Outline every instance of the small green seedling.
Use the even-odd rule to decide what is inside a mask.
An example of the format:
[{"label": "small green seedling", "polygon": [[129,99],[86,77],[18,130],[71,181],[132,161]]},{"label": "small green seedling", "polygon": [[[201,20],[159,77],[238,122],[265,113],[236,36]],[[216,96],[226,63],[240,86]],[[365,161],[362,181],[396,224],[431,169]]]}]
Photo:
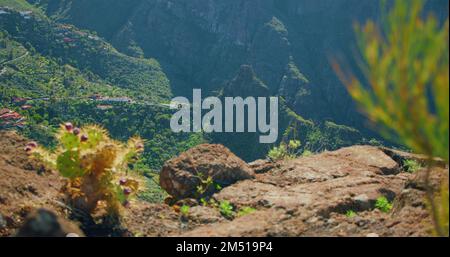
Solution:
[{"label": "small green seedling", "polygon": [[204,198],[202,198],[201,197],[200,202],[202,206],[207,206],[208,205],[208,201]]},{"label": "small green seedling", "polygon": [[242,208],[241,208],[238,213],[238,215],[237,213],[238,217],[241,217],[252,213],[256,211],[256,209],[251,207],[246,206]]},{"label": "small green seedling", "polygon": [[200,179],[200,184],[197,186],[196,191],[198,196],[200,197],[204,195],[210,188],[210,187],[214,185],[214,183],[213,178],[209,176],[207,177],[204,176],[204,175],[200,173],[196,176]]},{"label": "small green seedling", "polygon": [[349,218],[353,218],[353,217],[357,216],[356,212],[355,212],[352,210],[348,210],[345,215]]},{"label": "small green seedling", "polygon": [[393,206],[392,205],[387,198],[383,196],[384,197],[379,197],[376,201],[375,208],[378,209],[383,212],[386,213],[390,212]]},{"label": "small green seedling", "polygon": [[406,171],[410,173],[414,173],[422,168],[421,164],[418,162],[414,160],[406,160],[403,162],[403,166]]},{"label": "small green seedling", "polygon": [[233,207],[230,203],[229,201],[221,201],[219,205],[219,208],[220,212],[224,217],[229,218],[233,218],[234,214]]},{"label": "small green seedling", "polygon": [[216,183],[214,183],[214,186],[217,191],[218,191],[222,190],[222,186],[220,184]]},{"label": "small green seedling", "polygon": [[180,209],[181,214],[186,217],[188,216],[190,211],[190,207],[186,205],[183,205]]}]

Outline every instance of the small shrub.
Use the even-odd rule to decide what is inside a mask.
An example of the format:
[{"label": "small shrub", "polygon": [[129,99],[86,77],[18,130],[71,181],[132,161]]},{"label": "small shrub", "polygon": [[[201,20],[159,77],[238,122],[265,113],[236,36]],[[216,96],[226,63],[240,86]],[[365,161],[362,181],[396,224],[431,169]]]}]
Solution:
[{"label": "small shrub", "polygon": [[382,147],[383,145],[383,143],[376,139],[373,139],[373,138],[369,140],[368,143],[369,145],[373,146]]},{"label": "small shrub", "polygon": [[213,177],[208,176],[206,179],[205,176],[203,174],[199,173],[197,176],[200,180],[200,184],[197,186],[196,191],[198,197],[202,197],[203,195],[209,191],[212,186],[215,186],[215,184],[212,178]]},{"label": "small shrub", "polygon": [[298,140],[290,140],[287,145],[284,141],[277,147],[272,148],[268,153],[267,157],[273,161],[277,161],[281,160],[292,159],[296,157],[295,151],[301,146],[301,142]]},{"label": "small shrub", "polygon": [[386,197],[379,197],[376,201],[375,208],[378,209],[383,212],[386,213],[390,212],[392,208],[392,205]]},{"label": "small shrub", "polygon": [[312,152],[308,150],[304,150],[302,154],[302,157],[308,157],[313,155],[313,153]]},{"label": "small shrub", "polygon": [[421,164],[414,160],[406,160],[403,162],[403,166],[405,170],[406,171],[410,173],[414,173],[422,168]]},{"label": "small shrub", "polygon": [[274,161],[286,159],[285,158],[287,155],[287,151],[286,146],[283,142],[279,147],[275,147],[270,150],[268,154],[268,158],[269,158]]},{"label": "small shrub", "polygon": [[294,150],[298,149],[301,145],[301,142],[298,140],[290,140],[288,145],[288,149]]},{"label": "small shrub", "polygon": [[216,183],[214,183],[214,186],[217,191],[218,191],[222,190],[222,186],[220,184]]},{"label": "small shrub", "polygon": [[142,180],[137,174],[131,174],[129,165],[136,162],[144,147],[142,140],[137,137],[132,138],[125,144],[112,140],[103,128],[96,126],[88,126],[81,128],[76,128],[70,123],[63,124],[57,134],[57,141],[58,145],[56,151],[49,151],[39,146],[26,149],[32,157],[41,160],[49,168],[58,170],[60,175],[68,181],[62,190],[65,194],[70,205],[86,213],[92,214],[101,208],[105,209],[109,215],[118,216],[122,208],[128,206],[130,198],[134,196],[141,190]]},{"label": "small shrub", "polygon": [[221,201],[219,205],[219,208],[220,212],[224,217],[229,218],[233,218],[234,214],[233,207],[230,203],[229,201]]},{"label": "small shrub", "polygon": [[208,206],[214,208],[218,208],[219,206],[219,205],[215,199],[214,198],[210,198],[208,201],[207,198],[202,197],[201,199],[200,197],[200,203],[201,205],[206,207]]}]

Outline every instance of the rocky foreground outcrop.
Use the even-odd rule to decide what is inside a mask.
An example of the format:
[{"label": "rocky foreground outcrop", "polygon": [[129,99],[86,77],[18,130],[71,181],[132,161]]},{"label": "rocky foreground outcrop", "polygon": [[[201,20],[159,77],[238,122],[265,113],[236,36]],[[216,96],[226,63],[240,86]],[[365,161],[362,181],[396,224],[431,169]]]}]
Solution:
[{"label": "rocky foreground outcrop", "polygon": [[[218,202],[229,201],[236,211],[248,207],[255,209],[253,213],[232,219],[222,219],[216,207],[195,205],[191,214],[187,217],[186,226],[189,231],[179,234],[185,236],[374,236],[429,236],[430,222],[424,201],[424,188],[412,186],[422,179],[420,170],[417,174],[406,173],[395,159],[400,160],[403,154],[409,158],[420,157],[400,152],[389,151],[386,155],[386,150],[370,146],[354,146],[335,151],[276,163],[260,160],[250,164],[257,176],[253,179],[240,181],[214,194],[213,199]],[[376,199],[383,196],[395,203],[392,213],[384,213],[375,208]],[[448,176],[448,170],[436,168],[434,177]],[[199,217],[207,217],[211,224],[207,225],[197,225]],[[354,217],[345,216],[348,210],[357,213]],[[208,159],[208,156],[199,155],[195,157]]]},{"label": "rocky foreground outcrop", "polygon": [[212,178],[217,185],[224,186],[231,185],[238,181],[246,179],[254,178],[254,174],[253,170],[249,168],[247,164],[222,145],[211,145],[205,144],[191,149],[177,157],[166,162],[160,174],[160,186],[176,199],[181,199],[191,197],[195,197],[203,195],[207,195],[211,192],[199,192],[198,187],[205,183],[208,178]]},{"label": "rocky foreground outcrop", "polygon": [[[127,236],[426,236],[430,235],[431,223],[424,199],[423,170],[412,174],[404,171],[399,160],[414,158],[421,160],[420,156],[369,146],[355,146],[312,156],[277,162],[261,160],[248,164],[242,161],[221,145],[202,145],[190,150],[167,162],[161,174],[161,184],[175,197],[171,204],[151,204],[140,201],[133,202],[123,219],[121,233],[88,226],[79,220],[73,219],[74,215],[59,199],[58,192],[61,183],[56,176],[44,171],[40,176],[35,171],[40,165],[29,163],[25,165],[14,161],[13,148],[18,154],[25,141],[16,139],[17,135],[2,134],[0,154],[0,231],[3,236],[14,235],[30,224],[29,215],[36,220],[34,209],[44,207],[57,215],[62,228],[73,228],[73,223],[78,223],[86,235]],[[194,171],[227,181],[201,201],[198,195],[191,194],[199,180],[193,179]],[[432,171],[432,184],[437,185],[439,180],[448,179],[448,167],[442,165]],[[375,201],[382,196],[393,202],[394,208],[388,213],[384,213],[375,208]],[[232,207],[231,215],[225,215],[219,205],[226,202]],[[189,211],[182,213],[179,208],[184,205],[189,206]],[[14,136],[14,140],[5,142],[5,138]],[[356,215],[345,215],[352,210]],[[3,147],[6,142],[12,147]],[[47,218],[53,216],[44,212]],[[171,187],[167,184],[178,184]]]},{"label": "rocky foreground outcrop", "polygon": [[[68,221],[61,221],[68,216],[69,209],[64,203],[60,196],[59,191],[63,184],[59,176],[48,171],[40,164],[36,161],[30,160],[24,150],[25,146],[29,141],[13,132],[8,131],[4,132],[0,131],[0,236],[10,236],[18,233],[25,236],[35,235],[50,236],[62,235],[64,233],[80,233],[77,226]],[[46,211],[37,209],[44,208],[51,211],[52,215]],[[47,228],[43,228],[43,224],[51,224]],[[32,228],[38,229],[35,232]]]}]

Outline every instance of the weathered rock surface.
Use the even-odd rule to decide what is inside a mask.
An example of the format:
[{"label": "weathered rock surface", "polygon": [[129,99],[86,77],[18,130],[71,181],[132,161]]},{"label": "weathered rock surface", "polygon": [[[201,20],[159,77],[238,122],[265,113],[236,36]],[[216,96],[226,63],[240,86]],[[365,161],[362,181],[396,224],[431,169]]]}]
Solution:
[{"label": "weathered rock surface", "polygon": [[[260,174],[253,180],[242,181],[224,189],[213,196],[218,202],[226,200],[232,203],[236,210],[248,205],[258,210],[254,213],[229,221],[203,226],[183,234],[183,236],[341,236],[364,236],[376,234],[380,236],[419,236],[429,235],[430,223],[424,202],[424,192],[418,190],[412,198],[417,202],[405,201],[412,190],[406,188],[418,176],[403,172],[398,164],[379,148],[367,146],[355,146],[332,152],[327,152],[317,155],[278,163],[276,167]],[[374,208],[377,197],[385,196],[396,205],[400,200],[402,204],[391,213],[383,213]],[[255,169],[261,169],[256,166],[266,167],[267,163],[260,161],[250,165]],[[356,217],[348,217],[344,214],[350,210],[356,212]],[[439,175],[448,174],[448,170],[440,170]]]},{"label": "weathered rock surface", "polygon": [[[190,180],[196,169],[204,174],[220,174],[216,178],[227,178],[230,185],[210,196],[207,203],[188,198],[176,201],[174,205],[152,204],[137,200],[132,202],[118,230],[109,232],[88,224],[80,223],[85,235],[137,236],[361,236],[429,236],[432,227],[425,200],[424,169],[413,174],[402,171],[401,163],[383,149],[367,146],[355,146],[307,157],[273,163],[261,160],[248,165],[220,145],[203,145],[186,152],[168,162],[163,180],[170,185],[176,181],[179,188],[192,188]],[[62,185],[57,176],[47,172],[38,175],[36,171],[23,169],[29,166],[39,168],[38,164],[12,161],[17,154],[19,159],[24,158],[20,150],[27,141],[14,134],[3,133],[0,137],[0,208],[0,236],[10,236],[29,227],[29,214],[40,208],[45,208],[59,216],[56,220],[74,218],[59,197],[58,190]],[[448,180],[448,167],[436,167],[431,173],[431,185],[436,189],[442,180]],[[384,213],[375,208],[376,198],[383,196],[393,202],[392,212]],[[233,215],[227,217],[219,206],[226,201],[233,207]],[[183,205],[189,206],[188,213],[180,211]],[[351,210],[357,215],[347,216],[346,212]],[[244,209],[252,211],[243,214]]]},{"label": "weathered rock surface", "polygon": [[202,181],[210,177],[217,183],[223,186],[227,186],[241,180],[254,178],[254,172],[246,163],[232,153],[222,145],[215,145],[203,144],[191,149],[177,157],[166,162],[160,174],[160,186],[164,189],[172,196],[177,199],[192,197],[198,197],[197,186],[201,185]]},{"label": "weathered rock surface", "polygon": [[0,132],[0,215],[3,220],[0,225],[0,236],[6,236],[13,235],[15,230],[21,226],[29,214],[37,208],[46,208],[55,212],[60,216],[65,216],[65,208],[59,196],[59,191],[63,183],[58,176],[49,172],[45,172],[41,164],[35,161],[30,160],[23,149],[29,141],[13,132]]}]

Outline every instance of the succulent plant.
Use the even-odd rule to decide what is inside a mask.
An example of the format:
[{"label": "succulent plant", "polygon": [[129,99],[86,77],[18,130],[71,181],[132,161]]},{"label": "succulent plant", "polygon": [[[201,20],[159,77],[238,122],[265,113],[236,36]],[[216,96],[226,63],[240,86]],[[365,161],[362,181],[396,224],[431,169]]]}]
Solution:
[{"label": "succulent plant", "polygon": [[88,213],[94,213],[101,208],[105,208],[110,215],[120,215],[121,209],[130,205],[130,198],[136,195],[141,190],[142,180],[137,174],[133,174],[128,168],[129,164],[135,162],[142,151],[143,141],[137,137],[131,138],[126,144],[112,140],[104,129],[98,126],[87,126],[79,129],[80,138],[75,132],[71,123],[65,123],[57,133],[58,145],[57,150],[53,152],[48,151],[42,147],[36,145],[36,147],[27,146],[27,150],[33,158],[40,159],[49,168],[57,170],[68,181],[62,191],[67,195],[69,204]]}]

